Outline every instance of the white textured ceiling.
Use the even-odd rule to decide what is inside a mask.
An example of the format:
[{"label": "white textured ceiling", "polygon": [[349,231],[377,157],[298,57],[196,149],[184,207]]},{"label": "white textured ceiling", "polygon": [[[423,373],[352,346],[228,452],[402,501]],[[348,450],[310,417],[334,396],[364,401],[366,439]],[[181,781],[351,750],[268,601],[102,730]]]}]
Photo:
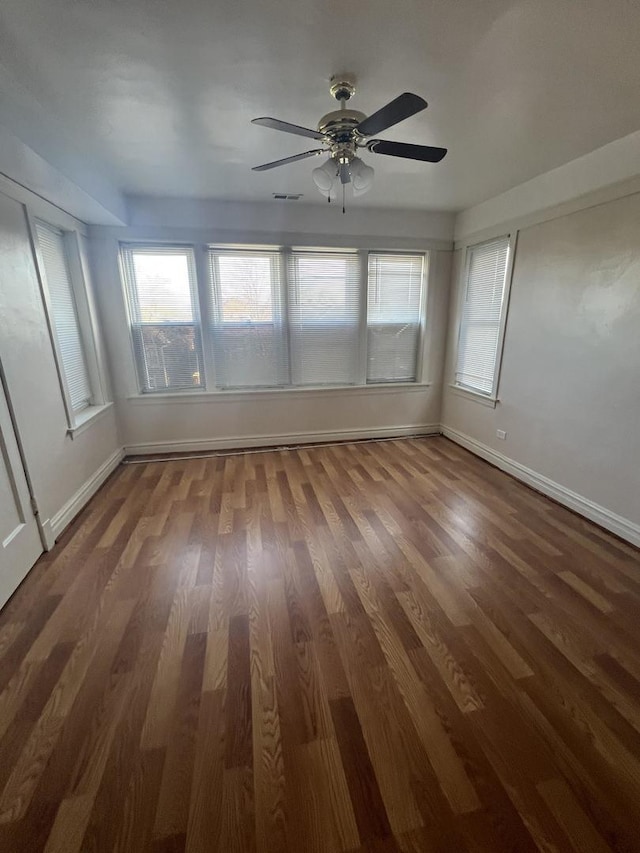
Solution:
[{"label": "white textured ceiling", "polygon": [[0,39],[0,87],[4,99],[0,120],[46,157],[48,145],[60,147],[60,140],[125,193],[267,200],[273,192],[304,192],[306,201],[324,203],[311,182],[312,159],[266,173],[251,173],[250,166],[315,147],[312,141],[250,125],[250,118],[267,114],[310,127],[336,104],[328,96],[329,77],[346,70],[358,76],[358,92],[350,105],[369,114],[402,91],[414,91],[429,100],[429,110],[379,135],[384,138],[449,147],[449,155],[440,165],[423,164],[370,154],[367,159],[376,169],[375,187],[358,205],[461,210],[640,128],[640,3],[629,0],[375,0],[338,3],[326,0],[2,0]]}]

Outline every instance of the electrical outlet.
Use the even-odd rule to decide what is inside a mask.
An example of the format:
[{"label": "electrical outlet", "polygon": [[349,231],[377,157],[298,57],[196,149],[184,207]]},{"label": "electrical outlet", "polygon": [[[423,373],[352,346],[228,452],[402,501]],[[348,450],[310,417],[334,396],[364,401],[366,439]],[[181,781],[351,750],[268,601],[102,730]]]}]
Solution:
[{"label": "electrical outlet", "polygon": [[507,436],[507,435],[506,431],[500,429],[496,430],[497,439],[505,440]]}]

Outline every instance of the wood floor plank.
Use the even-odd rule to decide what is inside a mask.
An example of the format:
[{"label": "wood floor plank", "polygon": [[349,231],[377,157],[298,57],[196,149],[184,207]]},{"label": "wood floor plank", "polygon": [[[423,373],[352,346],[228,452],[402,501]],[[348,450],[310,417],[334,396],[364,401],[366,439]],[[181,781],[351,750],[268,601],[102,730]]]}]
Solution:
[{"label": "wood floor plank", "polygon": [[587,850],[597,853],[604,853],[608,850],[608,846],[593,826],[574,796],[570,789],[562,779],[552,779],[538,784],[538,789],[550,810],[556,817],[565,830],[570,843],[576,852]]},{"label": "wood floor plank", "polygon": [[190,853],[204,853],[209,850],[218,848],[222,826],[222,803],[224,760],[224,690],[219,690],[214,692],[204,692],[201,698],[196,735],[196,744],[186,841],[186,850]]},{"label": "wood floor plank", "polygon": [[0,615],[0,850],[12,853],[366,853],[636,851],[640,804],[640,552],[531,490],[441,436],[139,462],[121,466],[25,580]]},{"label": "wood floor plank", "polygon": [[153,833],[155,838],[163,839],[173,835],[184,834],[186,838],[196,741],[197,725],[202,689],[203,669],[206,646],[206,635],[201,633],[187,636],[181,666],[180,681],[165,759]]}]

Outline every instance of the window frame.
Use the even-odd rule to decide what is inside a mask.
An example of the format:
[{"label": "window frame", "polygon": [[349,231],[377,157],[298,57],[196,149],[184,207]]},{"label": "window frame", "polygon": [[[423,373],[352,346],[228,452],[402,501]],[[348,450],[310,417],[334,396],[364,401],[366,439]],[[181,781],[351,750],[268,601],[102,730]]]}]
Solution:
[{"label": "window frame", "polygon": [[[38,215],[34,216],[26,209],[26,218],[47,325],[67,423],[67,433],[72,438],[84,430],[90,421],[112,405],[107,400],[94,331],[95,321],[87,289],[87,282],[80,244],[80,234],[77,228],[67,226]],[[91,392],[91,397],[87,406],[75,410],[72,404],[55,319],[44,259],[37,230],[37,224],[61,234],[83,355]]]},{"label": "window frame", "polygon": [[[430,262],[430,251],[404,251],[400,250],[392,251],[376,249],[365,252],[365,285],[366,293],[364,299],[364,333],[367,339],[364,344],[365,372],[364,384],[373,387],[399,385],[409,386],[423,383],[424,365],[424,355],[426,346],[428,301]],[[396,379],[376,382],[368,381],[368,365],[367,361],[368,351],[368,268],[370,255],[417,257],[422,257],[418,327],[416,350],[415,379],[403,380]]]},{"label": "window frame", "polygon": [[[426,379],[425,356],[428,344],[427,314],[432,266],[431,249],[350,248],[345,246],[305,245],[246,244],[207,242],[128,239],[118,242],[118,261],[122,293],[128,326],[133,386],[128,399],[149,403],[158,399],[202,401],[206,399],[237,398],[248,399],[257,395],[359,393],[390,393],[398,390],[423,389],[433,384]],[[209,290],[209,252],[213,251],[237,253],[250,252],[279,253],[281,277],[280,290],[286,353],[288,357],[289,385],[221,388],[216,382],[215,345],[211,335],[211,326],[214,319]],[[195,262],[196,289],[204,372],[204,381],[201,387],[190,389],[165,389],[149,392],[141,389],[133,338],[126,270],[123,261],[124,252],[138,249],[173,248],[193,251]],[[358,382],[351,384],[291,385],[288,264],[292,253],[301,251],[316,253],[355,253],[359,259],[359,279]],[[370,254],[422,256],[423,260],[419,332],[416,357],[417,361],[416,378],[412,381],[367,382],[367,334],[368,266]]]},{"label": "window frame", "polygon": [[[502,361],[516,249],[517,244],[518,230],[507,233],[497,234],[492,237],[478,242],[465,245],[465,256],[457,286],[456,336],[453,354],[452,376],[448,386],[458,395],[493,408],[500,401],[498,396],[501,373]],[[508,239],[504,286],[500,306],[500,317],[491,391],[486,393],[457,382],[456,378],[466,290],[469,276],[472,251],[477,248],[504,239]]]},{"label": "window frame", "polygon": [[[290,383],[288,388],[301,390],[307,388],[355,388],[366,384],[366,297],[367,280],[366,275],[367,251],[340,247],[296,247],[286,248],[286,258],[287,266],[283,271],[287,301],[285,322],[289,347],[289,371]],[[357,337],[354,341],[354,382],[346,383],[293,383],[294,370],[291,365],[292,318],[289,311],[289,307],[292,301],[290,297],[294,290],[293,284],[288,278],[289,266],[306,255],[318,257],[320,255],[349,256],[354,258],[354,264],[356,268],[357,290],[354,301],[357,314],[356,319]],[[301,293],[296,293],[295,303],[299,304]],[[364,366],[363,363],[363,334],[364,338]]]},{"label": "window frame", "polygon": [[[197,247],[191,243],[148,241],[136,241],[119,243],[118,261],[122,291],[125,307],[132,364],[137,393],[145,397],[153,397],[169,394],[193,395],[206,392],[213,376],[213,359],[208,357],[209,341],[204,338],[205,323],[209,324],[210,316],[207,300],[203,291],[203,277]],[[200,386],[185,388],[145,389],[141,380],[133,328],[146,325],[134,319],[134,299],[137,300],[136,283],[131,277],[129,267],[133,267],[133,258],[127,261],[125,257],[126,252],[132,254],[137,249],[153,253],[154,248],[159,253],[165,250],[174,250],[186,253],[189,272],[192,307],[194,318],[192,322],[181,324],[194,326],[196,340],[199,341],[202,374]]]},{"label": "window frame", "polygon": [[[288,387],[291,383],[289,328],[287,320],[288,314],[288,295],[286,287],[287,278],[284,266],[288,261],[288,257],[277,247],[255,247],[219,245],[207,245],[204,250],[205,263],[204,277],[198,279],[198,291],[201,301],[206,303],[207,321],[206,331],[208,336],[203,339],[203,345],[210,357],[212,366],[210,376],[213,380],[213,387],[217,392],[224,393],[239,391],[247,392]],[[261,324],[271,326],[274,330],[279,326],[279,339],[277,343],[286,359],[285,371],[290,382],[286,386],[276,385],[229,385],[225,387],[218,383],[217,378],[219,374],[218,364],[221,348],[212,331],[215,325],[230,329],[241,329],[247,325],[239,321],[225,321],[222,316],[222,296],[220,288],[221,275],[219,268],[220,258],[225,255],[268,256],[270,264],[270,280],[273,316],[271,322]],[[215,273],[211,272],[212,264],[215,268]],[[274,262],[276,254],[279,258]]]}]

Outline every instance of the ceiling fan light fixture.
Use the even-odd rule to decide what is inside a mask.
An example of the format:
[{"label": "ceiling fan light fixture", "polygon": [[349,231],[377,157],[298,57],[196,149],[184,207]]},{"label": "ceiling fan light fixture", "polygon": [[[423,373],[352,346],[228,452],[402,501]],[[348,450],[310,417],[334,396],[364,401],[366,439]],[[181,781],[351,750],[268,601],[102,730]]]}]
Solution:
[{"label": "ceiling fan light fixture", "polygon": [[375,173],[374,169],[366,164],[360,158],[355,157],[350,164],[354,195],[361,195],[365,193],[372,187]]},{"label": "ceiling fan light fixture", "polygon": [[318,189],[324,194],[329,193],[333,186],[334,181],[337,175],[338,169],[336,161],[330,156],[323,165],[313,170],[312,175],[313,180]]}]

